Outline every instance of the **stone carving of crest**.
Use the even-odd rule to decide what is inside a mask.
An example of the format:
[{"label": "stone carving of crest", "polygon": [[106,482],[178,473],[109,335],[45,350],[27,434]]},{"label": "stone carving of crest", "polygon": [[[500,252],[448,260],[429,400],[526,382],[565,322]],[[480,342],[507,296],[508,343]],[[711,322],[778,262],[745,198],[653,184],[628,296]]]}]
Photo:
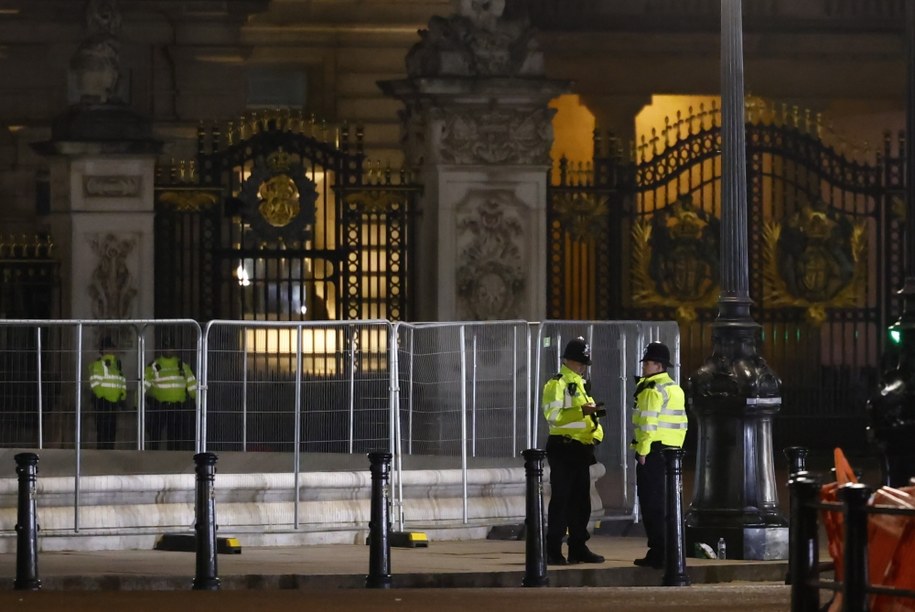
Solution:
[{"label": "stone carving of crest", "polygon": [[442,129],[440,154],[443,162],[458,164],[548,164],[552,137],[552,128],[550,122],[550,108],[525,111],[497,110],[477,112],[465,111],[448,113]]},{"label": "stone carving of crest", "polygon": [[97,319],[122,319],[130,317],[132,305],[137,294],[136,280],[128,265],[128,258],[137,246],[138,240],[136,236],[121,238],[112,233],[96,234],[88,237],[89,244],[97,259],[96,265],[92,273],[88,290],[92,303],[92,316]]},{"label": "stone carving of crest", "polygon": [[512,318],[518,316],[518,302],[526,284],[523,266],[525,260],[523,244],[523,224],[519,207],[513,204],[513,195],[504,191],[484,195],[485,199],[474,206],[470,206],[457,215],[458,247],[457,292],[460,317],[475,320],[491,320]]},{"label": "stone carving of crest", "polygon": [[427,29],[420,31],[421,41],[410,50],[406,58],[407,73],[411,77],[447,76],[531,76],[543,74],[543,58],[534,39],[532,29],[526,21],[503,19],[502,15],[504,8],[504,0],[457,0],[457,14],[449,17],[434,16],[430,20]]},{"label": "stone carving of crest", "polygon": [[684,195],[672,204],[655,212],[650,220],[635,224],[633,235],[633,302],[639,305],[653,305],[678,308],[678,320],[690,321],[696,319],[695,308],[713,306],[718,297],[720,224],[717,218],[693,204],[690,195]]},{"label": "stone carving of crest", "polygon": [[764,269],[765,298],[767,305],[774,307],[802,307],[807,309],[807,319],[818,326],[826,320],[826,308],[854,307],[862,296],[866,280],[866,229],[863,224],[853,224],[847,216],[819,201],[812,205],[804,205],[781,223],[768,223],[764,229],[765,264]]}]

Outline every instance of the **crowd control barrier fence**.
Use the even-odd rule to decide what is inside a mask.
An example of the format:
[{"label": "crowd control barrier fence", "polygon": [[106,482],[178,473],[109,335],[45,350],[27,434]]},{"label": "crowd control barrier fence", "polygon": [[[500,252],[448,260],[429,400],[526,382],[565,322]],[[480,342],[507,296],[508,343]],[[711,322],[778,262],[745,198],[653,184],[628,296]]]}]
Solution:
[{"label": "crowd control barrier fence", "polygon": [[[448,519],[465,523],[488,518],[467,513],[468,491],[483,471],[517,469],[517,486],[523,490],[522,450],[543,446],[547,433],[540,406],[543,383],[559,369],[562,346],[579,335],[592,344],[591,394],[606,405],[605,437],[596,454],[607,471],[596,482],[605,518],[635,517],[634,468],[628,448],[631,435],[631,399],[642,350],[649,341],[665,341],[678,362],[679,338],[675,322],[597,321],[394,323],[383,320],[315,322],[245,321],[211,321],[202,327],[194,320],[0,320],[0,448],[73,450],[73,531],[80,531],[80,480],[85,451],[110,448],[122,451],[186,450],[190,452],[268,453],[285,463],[295,478],[280,486],[293,487],[296,507],[290,526],[300,528],[299,473],[325,470],[326,458],[337,458],[336,468],[361,470],[366,452],[384,451],[392,454],[391,494],[393,518],[399,527],[418,521],[404,488],[404,474],[417,469],[459,472],[463,509]],[[166,429],[149,428],[148,366],[167,349],[190,368],[197,381],[183,408],[193,414],[190,427],[174,440]],[[118,411],[114,440],[100,439],[88,381],[88,369],[105,340],[110,340],[126,378],[127,394]]]}]

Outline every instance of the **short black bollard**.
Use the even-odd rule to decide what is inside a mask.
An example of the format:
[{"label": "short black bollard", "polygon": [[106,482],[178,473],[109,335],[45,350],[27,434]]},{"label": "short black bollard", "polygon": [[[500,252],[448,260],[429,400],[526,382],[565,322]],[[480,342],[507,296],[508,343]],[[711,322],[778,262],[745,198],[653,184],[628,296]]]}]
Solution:
[{"label": "short black bollard", "polygon": [[[788,477],[789,485],[792,480],[802,474],[807,475],[806,464],[806,460],[808,453],[808,448],[799,446],[792,446],[784,448],[783,452],[788,461]],[[789,528],[789,565],[785,579],[785,584],[792,585],[791,568],[791,560],[790,562],[793,533],[793,530]]]},{"label": "short black bollard", "polygon": [[817,510],[814,506],[818,499],[819,486],[816,481],[802,474],[789,481],[790,501],[789,553],[789,566],[787,583],[791,585],[791,612],[815,612],[819,610],[819,588],[811,584],[818,578],[819,552]]},{"label": "short black bollard", "polygon": [[838,495],[843,504],[843,511],[845,526],[844,570],[845,574],[843,586],[843,610],[867,612],[868,550],[867,544],[868,532],[867,504],[872,491],[865,484],[849,483],[839,489]]},{"label": "short black bollard", "polygon": [[550,585],[547,572],[543,502],[543,470],[542,463],[547,454],[544,450],[536,449],[526,449],[522,454],[525,459],[526,489],[526,511],[525,574],[521,584],[526,587],[541,587]]},{"label": "short black bollard", "polygon": [[195,534],[196,556],[196,574],[193,583],[193,590],[219,590],[220,586],[217,569],[217,546],[215,508],[215,476],[217,457],[214,453],[205,452],[194,455],[196,478],[196,511]]},{"label": "short black bollard", "polygon": [[690,586],[690,580],[686,571],[683,510],[682,503],[682,459],[686,452],[679,448],[667,448],[663,451],[666,468],[665,545],[664,574],[662,580],[662,586]]},{"label": "short black bollard", "polygon": [[16,469],[18,477],[18,508],[16,529],[17,539],[16,577],[14,583],[14,590],[40,590],[41,584],[38,574],[37,554],[38,550],[38,530],[36,500],[38,455],[31,453],[21,453],[14,456],[17,465]]},{"label": "short black bollard", "polygon": [[784,454],[788,460],[789,468],[789,479],[801,472],[806,471],[806,459],[808,454],[808,450],[806,447],[792,446],[784,449]]},{"label": "short black bollard", "polygon": [[366,588],[391,588],[390,535],[389,502],[388,496],[390,467],[392,454],[388,452],[370,452],[369,456],[372,482],[369,542],[370,546],[369,555],[369,573],[366,578]]}]

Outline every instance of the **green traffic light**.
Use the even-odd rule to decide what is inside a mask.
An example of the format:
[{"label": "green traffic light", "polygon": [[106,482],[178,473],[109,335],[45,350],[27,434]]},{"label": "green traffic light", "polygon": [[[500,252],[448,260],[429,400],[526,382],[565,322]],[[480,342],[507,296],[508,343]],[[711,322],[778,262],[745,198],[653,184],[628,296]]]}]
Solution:
[{"label": "green traffic light", "polygon": [[889,328],[889,335],[891,342],[897,345],[901,343],[902,335],[901,330],[897,328]]}]

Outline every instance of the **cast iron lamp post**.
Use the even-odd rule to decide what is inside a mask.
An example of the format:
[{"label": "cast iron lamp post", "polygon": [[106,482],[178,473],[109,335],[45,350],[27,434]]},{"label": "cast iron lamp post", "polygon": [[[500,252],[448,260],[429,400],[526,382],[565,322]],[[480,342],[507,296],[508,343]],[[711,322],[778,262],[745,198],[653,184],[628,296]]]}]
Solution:
[{"label": "cast iron lamp post", "polygon": [[884,484],[896,487],[904,486],[915,473],[915,365],[915,136],[915,32],[915,2],[905,2],[906,93],[906,133],[904,157],[905,163],[906,204],[904,269],[906,276],[904,287],[898,292],[903,298],[903,310],[901,316],[889,329],[889,342],[882,358],[883,368],[877,389],[868,402],[869,427],[868,436],[881,452]]},{"label": "cast iron lamp post", "polygon": [[740,0],[721,0],[721,84],[722,88],[721,129],[722,180],[721,291],[718,302],[718,315],[712,329],[713,353],[690,379],[686,388],[691,408],[698,423],[698,440],[695,494],[686,518],[687,552],[699,541],[713,545],[724,537],[730,559],[785,559],[788,552],[788,524],[779,512],[775,484],[772,444],[772,418],[781,406],[780,380],[757,351],[760,327],[750,316],[747,237],[747,203],[741,5]]}]

